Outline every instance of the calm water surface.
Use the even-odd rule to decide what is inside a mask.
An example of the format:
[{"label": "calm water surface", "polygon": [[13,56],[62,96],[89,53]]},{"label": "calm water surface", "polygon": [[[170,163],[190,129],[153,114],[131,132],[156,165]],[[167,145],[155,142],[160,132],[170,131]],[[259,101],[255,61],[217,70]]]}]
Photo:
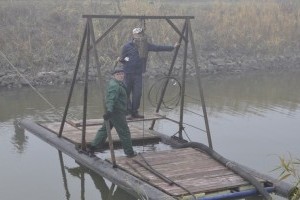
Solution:
[{"label": "calm water surface", "polygon": [[[299,138],[300,126],[300,72],[267,73],[253,73],[245,75],[212,76],[203,78],[203,84],[214,149],[225,157],[267,174],[277,177],[278,173],[271,172],[279,163],[278,156],[288,156],[289,153],[295,157],[299,158],[300,152]],[[101,199],[108,199],[110,195],[115,199],[136,199],[126,192],[108,181],[88,170],[80,167],[74,160],[58,151],[35,136],[19,127],[17,121],[25,118],[29,118],[38,121],[48,122],[60,120],[59,112],[63,111],[69,87],[56,87],[38,88],[39,92],[48,99],[55,108],[54,110],[29,88],[16,89],[10,90],[0,89],[0,186],[0,199],[9,200],[23,199],[38,200],[45,200],[84,199],[88,200]],[[197,102],[199,92],[191,80],[187,87],[187,93],[184,122],[193,126],[186,125],[185,131],[191,140],[197,141],[207,144],[207,140],[205,134],[192,126],[198,127],[204,129],[203,121],[196,113],[202,112]],[[88,106],[88,117],[93,118],[103,115],[101,97],[96,86],[92,86],[90,92],[90,100]],[[70,110],[70,118],[81,118],[82,105],[82,87],[77,84]],[[176,133],[177,126],[169,122],[162,123],[156,123],[156,129],[170,135]],[[147,91],[152,84],[149,80],[145,89],[142,108],[148,112],[154,110],[147,98]],[[170,148],[161,144],[153,146],[137,147],[137,151],[150,151]],[[178,119],[179,110],[177,107],[169,111],[164,109],[164,113],[171,118]],[[174,82],[170,98],[177,90],[177,84]],[[114,192],[109,195],[109,190]]]}]

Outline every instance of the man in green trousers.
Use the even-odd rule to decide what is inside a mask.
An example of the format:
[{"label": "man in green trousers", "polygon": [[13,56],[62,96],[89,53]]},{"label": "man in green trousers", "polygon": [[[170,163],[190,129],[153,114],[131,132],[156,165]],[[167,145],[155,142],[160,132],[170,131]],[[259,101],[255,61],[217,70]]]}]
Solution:
[{"label": "man in green trousers", "polygon": [[[115,127],[117,133],[120,139],[124,152],[127,157],[134,157],[137,153],[133,151],[130,131],[126,120],[127,106],[127,97],[126,90],[125,86],[123,82],[124,78],[124,71],[122,67],[118,67],[113,71],[112,76],[113,76],[109,81],[107,85],[106,91],[105,102],[106,112],[103,116],[103,120],[109,120],[110,128]],[[102,147],[105,142],[107,138],[107,130],[104,122],[104,124],[98,131],[94,139],[91,143],[89,151],[92,155],[97,147]]]}]

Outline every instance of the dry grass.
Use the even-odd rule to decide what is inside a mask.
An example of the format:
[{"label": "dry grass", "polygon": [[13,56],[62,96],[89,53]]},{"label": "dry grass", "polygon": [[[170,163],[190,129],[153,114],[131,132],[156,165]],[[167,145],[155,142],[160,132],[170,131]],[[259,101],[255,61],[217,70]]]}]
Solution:
[{"label": "dry grass", "polygon": [[[222,52],[228,55],[248,55],[298,53],[300,48],[299,38],[300,34],[299,21],[300,10],[296,0],[287,0],[283,1],[267,0],[213,1],[202,3],[189,3],[183,4],[167,3],[160,1],[138,0],[100,1],[91,0],[81,1],[74,0],[56,1],[14,1],[1,1],[0,14],[0,43],[2,51],[11,59],[14,64],[20,68],[29,69],[33,75],[40,71],[54,71],[57,66],[67,69],[74,67],[81,38],[83,33],[84,21],[81,17],[82,14],[109,14],[152,15],[193,15],[197,18],[192,22],[195,40],[202,55],[206,52]],[[109,65],[119,55],[121,47],[129,38],[132,27],[140,25],[140,21],[124,20],[100,45],[101,50],[100,57],[102,64]],[[166,44],[174,44],[178,37],[166,21],[146,21],[147,33],[155,43]],[[96,20],[94,24],[96,35],[101,35],[115,20]],[[174,21],[177,26],[182,28],[182,22]],[[0,62],[5,63],[1,58]]]},{"label": "dry grass", "polygon": [[255,1],[257,0],[251,1],[244,0],[237,3],[228,3],[216,2],[212,8],[206,12],[203,18],[205,24],[209,24],[211,32],[215,39],[216,44],[221,47],[233,51],[235,50],[247,53],[282,53],[289,50],[299,49],[299,44],[298,39],[300,35],[299,20],[300,11],[299,6],[296,6],[295,2],[287,0],[282,3],[273,0]]}]

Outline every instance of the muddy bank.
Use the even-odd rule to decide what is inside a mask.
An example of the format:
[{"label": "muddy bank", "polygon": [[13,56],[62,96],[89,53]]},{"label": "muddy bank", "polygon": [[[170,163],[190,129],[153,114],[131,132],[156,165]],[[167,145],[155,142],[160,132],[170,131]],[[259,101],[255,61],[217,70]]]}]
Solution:
[{"label": "muddy bank", "polygon": [[[267,71],[277,71],[299,69],[300,67],[300,55],[288,56],[281,56],[255,57],[218,57],[214,52],[204,57],[200,56],[199,60],[200,70],[202,75],[219,74],[236,74],[245,73],[258,70]],[[33,86],[58,85],[68,84],[72,81],[75,64],[67,66],[65,65],[58,66],[50,71],[42,71],[34,75],[30,68],[18,70],[18,71],[7,63],[1,63],[6,66],[0,73],[0,87],[14,88],[17,87],[28,87],[30,82]],[[146,77],[152,78],[166,74],[167,74],[169,65],[152,62],[149,62],[147,68]],[[179,57],[177,63],[174,69],[174,76],[180,76],[182,67],[182,62]],[[187,72],[188,76],[194,76],[196,75],[193,63],[189,60],[187,68]],[[89,75],[89,81],[95,81],[97,77],[96,68],[91,65]],[[77,82],[84,82],[84,66],[81,66],[77,76]],[[102,66],[101,71],[104,76],[109,76],[112,68],[111,66]]]},{"label": "muddy bank", "polygon": [[[80,44],[85,24],[81,14],[93,13],[102,14],[130,14],[134,13],[144,15],[172,15],[176,13],[180,15],[191,15],[196,17],[192,22],[192,29],[198,56],[201,74],[206,75],[220,73],[244,73],[256,70],[286,70],[299,68],[299,54],[300,50],[299,33],[299,5],[289,1],[280,1],[272,0],[265,3],[261,1],[230,1],[223,3],[216,1],[202,1],[198,4],[193,0],[182,3],[157,3],[153,1],[139,1],[135,0],[117,1],[56,1],[2,1],[0,8],[1,17],[0,24],[0,43],[1,47],[0,64],[0,87],[14,88],[27,86],[31,84],[35,86],[69,84],[72,80]],[[101,64],[101,71],[103,75],[108,76],[114,65],[114,61],[120,54],[121,48],[131,36],[132,28],[136,26],[141,22],[123,20],[112,32],[105,37],[98,46],[99,59]],[[162,45],[172,45],[178,40],[178,36],[172,27],[161,21],[148,20],[146,24],[146,33],[152,43]],[[173,53],[161,52],[157,54],[152,52],[148,60],[148,68],[146,76],[152,78],[166,74],[170,65]],[[96,20],[94,26],[97,38],[110,27],[113,21],[105,20]],[[180,76],[182,67],[183,48],[181,48],[175,65],[174,76]],[[188,52],[187,74],[195,77],[195,71],[191,57],[192,53]],[[89,75],[90,81],[96,80],[97,74],[92,57]],[[84,82],[84,54],[77,78],[77,82]],[[178,27],[182,27],[182,21],[173,21]],[[177,1],[162,1],[166,2],[179,2]]]}]

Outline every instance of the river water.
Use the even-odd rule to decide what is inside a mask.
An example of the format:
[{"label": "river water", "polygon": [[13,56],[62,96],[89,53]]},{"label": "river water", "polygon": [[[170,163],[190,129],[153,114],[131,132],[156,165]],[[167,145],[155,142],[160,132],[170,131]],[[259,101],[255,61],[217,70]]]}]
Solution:
[{"label": "river water", "polygon": [[[300,72],[296,71],[288,72],[256,72],[243,75],[209,76],[202,79],[213,144],[214,149],[223,156],[261,172],[276,177],[280,172],[270,172],[279,165],[279,156],[286,156],[291,155],[299,158],[300,152],[299,138],[300,126]],[[74,160],[67,156],[59,153],[56,149],[20,127],[17,122],[22,119],[27,118],[44,122],[59,121],[61,117],[58,113],[63,111],[68,92],[68,86],[36,88],[38,92],[48,100],[51,106],[44,101],[39,95],[30,88],[14,89],[0,89],[0,188],[0,199],[7,200],[25,199],[36,200],[45,200],[84,199],[88,200],[101,199],[109,199],[108,195],[112,195],[112,199],[135,199],[125,191],[90,171],[80,167]],[[199,95],[194,80],[188,80],[186,90],[187,94],[185,102],[184,121],[187,125],[185,131],[189,138],[184,134],[185,138],[207,144],[206,134],[196,128],[204,128],[204,120],[196,113],[201,113],[201,108],[198,104]],[[101,98],[98,87],[91,85],[88,107],[88,118],[100,117],[103,112]],[[70,118],[81,118],[83,93],[82,86],[76,85],[70,108]],[[154,128],[169,135],[175,134],[178,126],[170,122],[158,122]],[[148,113],[154,110],[147,97],[153,82],[146,81],[142,108]],[[178,119],[179,113],[179,108],[174,106],[174,102],[170,101],[166,106],[173,109],[164,108],[162,112],[171,118]],[[170,148],[161,144],[155,146],[135,147],[138,152]],[[168,95],[171,100],[178,90],[178,83],[174,81]],[[153,104],[155,91],[150,98]]]}]

